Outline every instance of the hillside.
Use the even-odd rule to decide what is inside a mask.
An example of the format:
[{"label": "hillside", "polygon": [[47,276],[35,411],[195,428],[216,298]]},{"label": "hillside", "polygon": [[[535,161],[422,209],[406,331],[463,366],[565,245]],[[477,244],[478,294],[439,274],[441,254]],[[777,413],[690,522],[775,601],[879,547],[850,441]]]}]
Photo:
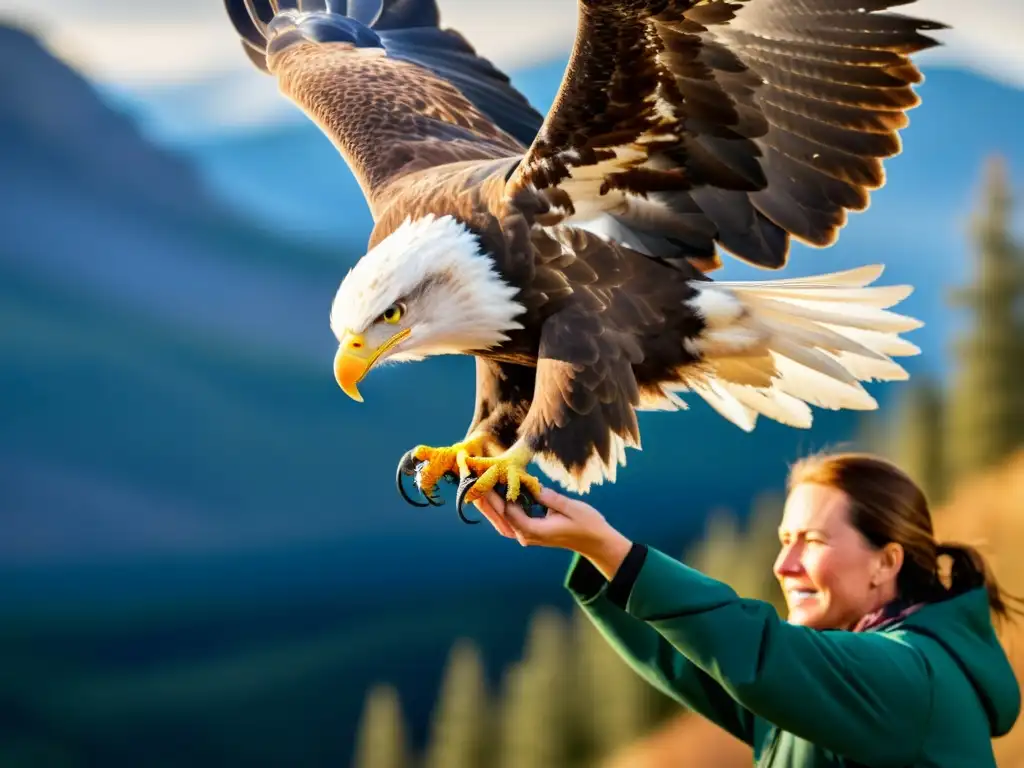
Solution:
[{"label": "hillside", "polygon": [[[1024,561],[1019,557],[1024,548],[1024,450],[1003,465],[965,482],[955,489],[948,502],[933,512],[938,539],[965,542],[979,546],[987,556],[1003,586],[1013,594],[1024,596]],[[751,760],[751,750],[724,731],[701,718],[686,714],[673,719],[657,731],[627,747],[608,760],[601,768],[748,768]],[[1002,768],[1024,768],[1024,716],[1008,735],[994,742],[997,764]],[[1014,663],[1018,681],[1024,681],[1024,616],[1001,629],[1002,642]]]},{"label": "hillside", "polygon": [[[950,500],[936,515],[937,534],[940,539],[966,542],[977,545],[989,559],[1003,587],[1015,595],[1024,596],[1024,562],[1019,555],[1024,549],[1024,451],[1020,451],[1001,467],[964,482],[955,491]],[[1021,717],[1008,735],[995,743],[997,762],[1000,768],[1024,768],[1024,717]],[[1001,630],[1001,639],[1013,662],[1018,681],[1024,683],[1024,617],[1019,617]]]}]

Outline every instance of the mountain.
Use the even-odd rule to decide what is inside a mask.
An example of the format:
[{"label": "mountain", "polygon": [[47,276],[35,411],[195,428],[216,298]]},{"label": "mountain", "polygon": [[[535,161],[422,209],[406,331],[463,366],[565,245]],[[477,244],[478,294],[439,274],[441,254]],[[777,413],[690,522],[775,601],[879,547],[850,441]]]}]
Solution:
[{"label": "mountain", "polygon": [[[0,182],[0,399],[0,658],[0,764],[36,759],[48,765],[277,764],[320,766],[347,760],[366,685],[385,678],[399,686],[415,736],[421,737],[446,652],[456,636],[474,636],[485,650],[493,676],[519,650],[525,616],[540,603],[567,604],[559,583],[566,553],[520,548],[484,526],[463,526],[452,508],[414,510],[399,500],[393,486],[394,463],[415,442],[449,442],[460,436],[471,413],[472,361],[452,358],[381,370],[364,383],[365,404],[354,404],[338,392],[329,370],[334,348],[326,317],[337,283],[364,248],[366,212],[328,144],[308,125],[196,146],[157,147],[78,74],[50,56],[29,34],[0,27],[0,141],[5,157]],[[756,492],[781,485],[787,463],[798,455],[850,437],[856,414],[821,412],[809,433],[765,423],[748,436],[698,402],[686,414],[643,414],[644,452],[632,451],[619,484],[599,489],[590,499],[629,535],[676,553],[717,507],[744,511]],[[925,249],[946,247],[945,219],[923,218],[924,202],[903,203],[903,224],[884,216],[901,202],[892,196],[876,222]],[[836,268],[887,254],[862,216],[850,251],[800,261],[798,270]],[[919,269],[901,256],[893,271],[929,280],[940,269]],[[305,211],[324,223],[321,237],[305,237]],[[551,94],[554,64],[530,87]]]}]

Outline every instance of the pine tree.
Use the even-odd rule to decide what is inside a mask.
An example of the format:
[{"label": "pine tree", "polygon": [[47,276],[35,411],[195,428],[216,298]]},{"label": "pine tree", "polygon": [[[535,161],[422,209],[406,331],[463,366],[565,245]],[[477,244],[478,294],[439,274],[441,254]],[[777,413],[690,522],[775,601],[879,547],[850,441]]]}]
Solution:
[{"label": "pine tree", "polygon": [[476,645],[467,640],[460,640],[452,647],[437,704],[433,712],[433,722],[422,768],[489,768],[495,750],[491,728],[488,696],[482,662]]},{"label": "pine tree", "polygon": [[952,393],[948,442],[948,467],[953,478],[974,473],[998,462],[1024,443],[1024,322],[1021,306],[1024,295],[1024,269],[1021,248],[1013,242],[1010,229],[1012,203],[1004,163],[994,158],[988,165],[984,188],[982,210],[975,216],[973,234],[977,254],[975,284],[954,294],[954,303],[970,308],[974,325],[957,346],[956,382]]},{"label": "pine tree", "polygon": [[780,614],[785,615],[785,598],[774,572],[774,565],[779,553],[780,546],[778,530],[781,523],[785,504],[785,496],[777,492],[765,492],[758,495],[754,500],[745,530],[744,549],[748,553],[749,567],[749,587],[745,587],[744,596],[765,601],[773,605]]},{"label": "pine tree", "polygon": [[684,554],[682,559],[686,564],[715,579],[724,581],[732,586],[740,579],[735,567],[742,561],[740,550],[741,544],[741,534],[738,520],[731,510],[719,509],[713,511],[705,518],[703,535]]},{"label": "pine tree", "polygon": [[354,764],[355,768],[408,768],[410,762],[406,730],[397,690],[389,684],[377,684],[370,689],[367,695],[357,738]]},{"label": "pine tree", "polygon": [[574,684],[574,715],[577,743],[584,745],[579,756],[586,761],[580,765],[590,766],[652,730],[674,707],[674,702],[637,673],[618,653],[581,610],[577,608],[573,616]]},{"label": "pine tree", "polygon": [[777,529],[782,517],[783,501],[776,493],[765,493],[755,499],[746,526],[741,526],[733,513],[723,510],[717,511],[708,517],[703,537],[684,554],[683,561],[705,574],[731,586],[740,596],[770,602],[778,611],[783,607],[784,600],[773,573],[773,565],[779,549]]},{"label": "pine tree", "polygon": [[919,484],[933,506],[943,501],[948,488],[944,451],[944,437],[945,405],[942,391],[936,383],[927,377],[922,377],[907,387],[895,412],[894,426],[891,432],[891,443],[885,454]]},{"label": "pine tree", "polygon": [[883,408],[875,411],[861,412],[857,419],[857,425],[855,433],[849,444],[849,450],[861,451],[880,455],[889,458],[893,458],[894,430],[892,419],[892,414],[888,408]]},{"label": "pine tree", "polygon": [[553,609],[544,607],[538,610],[531,619],[524,658],[506,671],[503,686],[500,738],[497,753],[490,756],[493,764],[502,768],[565,768],[567,764],[570,728],[568,684],[571,679],[568,673],[569,650],[564,619]]}]

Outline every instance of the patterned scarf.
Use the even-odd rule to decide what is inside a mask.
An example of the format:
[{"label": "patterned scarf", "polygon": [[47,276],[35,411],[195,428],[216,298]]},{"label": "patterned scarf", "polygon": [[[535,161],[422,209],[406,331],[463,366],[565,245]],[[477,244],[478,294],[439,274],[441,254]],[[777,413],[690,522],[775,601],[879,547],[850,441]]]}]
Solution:
[{"label": "patterned scarf", "polygon": [[897,598],[879,609],[862,617],[852,629],[853,632],[877,631],[902,621],[908,616],[920,609],[924,604],[919,602],[913,603]]}]

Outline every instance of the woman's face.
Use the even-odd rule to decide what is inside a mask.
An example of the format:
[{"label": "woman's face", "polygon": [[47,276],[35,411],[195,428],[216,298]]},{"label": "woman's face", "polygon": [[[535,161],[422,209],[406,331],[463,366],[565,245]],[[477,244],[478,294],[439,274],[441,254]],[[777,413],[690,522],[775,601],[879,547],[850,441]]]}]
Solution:
[{"label": "woman's face", "polygon": [[807,483],[797,485],[788,496],[779,532],[781,548],[773,569],[786,598],[790,623],[821,629],[845,629],[895,596],[895,577],[885,583],[878,583],[880,573],[884,578],[883,557],[850,523],[848,515],[848,498],[841,490],[822,485]]}]

